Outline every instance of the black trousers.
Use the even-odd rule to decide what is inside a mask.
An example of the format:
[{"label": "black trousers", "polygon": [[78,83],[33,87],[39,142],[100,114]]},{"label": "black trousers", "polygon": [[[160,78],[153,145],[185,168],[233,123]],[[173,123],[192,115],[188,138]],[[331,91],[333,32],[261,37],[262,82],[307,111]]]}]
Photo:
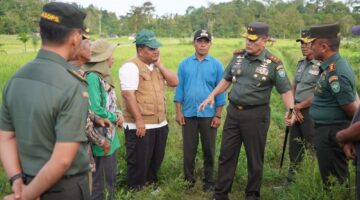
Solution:
[{"label": "black trousers", "polygon": [[[55,184],[39,197],[42,200],[62,200],[66,199],[83,200],[90,200],[90,190],[89,186],[88,173],[84,173],[82,174],[71,176],[69,177],[65,176],[62,178]],[[25,175],[25,184],[27,185],[33,180],[34,176],[29,176]]]},{"label": "black trousers", "polygon": [[288,181],[290,182],[294,180],[294,172],[296,169],[299,163],[302,161],[304,153],[305,148],[312,150],[313,148],[313,139],[315,130],[314,125],[314,123],[309,113],[309,108],[305,108],[307,109],[302,109],[301,112],[304,118],[304,121],[300,123],[301,122],[295,122],[292,126],[290,130],[289,154],[291,164],[288,173]]},{"label": "black trousers", "polygon": [[248,180],[245,192],[247,196],[260,196],[260,192],[265,148],[267,133],[269,127],[270,109],[268,105],[260,106],[244,110],[240,110],[231,104],[227,108],[227,116],[224,125],[219,160],[218,177],[215,186],[215,192],[214,197],[221,200],[228,199],[228,194],[231,190],[234,176],[236,171],[241,145],[244,144],[247,159],[248,175]]},{"label": "black trousers", "polygon": [[204,185],[213,185],[214,183],[213,177],[214,167],[214,160],[217,129],[212,127],[211,126],[212,117],[190,117],[185,119],[186,124],[182,128],[183,142],[184,170],[184,174],[185,180],[190,182],[195,183],[196,178],[194,177],[195,159],[197,152],[197,148],[199,141],[199,134],[200,137],[202,148],[204,164],[204,174],[203,181]]},{"label": "black trousers", "polygon": [[349,175],[348,167],[348,163],[345,155],[342,149],[336,141],[336,133],[339,131],[348,127],[350,123],[343,123],[341,124],[315,124],[314,144],[318,161],[318,163],[322,180],[326,188],[327,188],[330,175],[335,176],[340,183],[347,183]]},{"label": "black trousers", "polygon": [[144,137],[140,138],[141,137],[136,136],[136,130],[125,129],[125,142],[126,150],[127,172],[127,184],[129,188],[137,190],[142,188],[145,184],[149,183],[150,184],[158,182],[157,174],[162,162],[164,157],[167,138],[169,129],[167,125],[162,127],[153,129],[147,129]]}]

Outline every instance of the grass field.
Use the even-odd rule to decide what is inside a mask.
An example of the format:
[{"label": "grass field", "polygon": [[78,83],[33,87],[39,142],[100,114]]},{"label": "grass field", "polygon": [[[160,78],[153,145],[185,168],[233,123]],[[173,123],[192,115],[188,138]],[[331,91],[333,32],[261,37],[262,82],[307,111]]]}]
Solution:
[{"label": "grass field", "polygon": [[[332,191],[327,193],[323,191],[316,160],[312,152],[308,152],[297,174],[297,182],[286,190],[278,192],[273,192],[272,187],[281,184],[285,179],[289,163],[287,155],[283,169],[279,174],[279,164],[284,133],[284,127],[282,120],[285,110],[278,94],[274,91],[271,98],[271,123],[267,139],[261,196],[263,200],[296,200],[311,199],[315,200],[330,199],[337,200],[354,199],[354,189],[347,189],[343,186],[335,185]],[[186,191],[182,176],[182,145],[181,128],[175,123],[175,107],[173,101],[174,89],[169,87],[166,91],[167,103],[167,117],[170,128],[165,158],[159,174],[161,191],[155,195],[150,194],[153,188],[146,188],[140,192],[133,193],[128,191],[125,186],[125,178],[126,170],[124,140],[123,131],[119,130],[122,146],[120,150],[118,162],[118,178],[117,199],[152,200],[176,200],[181,199],[202,200],[209,199],[212,193],[205,193],[201,191],[202,165],[202,157],[200,149],[196,160],[196,168],[195,172],[198,178],[195,188]],[[0,87],[3,88],[7,80],[24,64],[34,58],[36,54],[32,45],[28,44],[28,53],[24,52],[23,44],[17,40],[15,36],[8,36],[0,35],[0,72]],[[164,45],[161,49],[161,59],[166,66],[175,72],[180,61],[193,53],[193,48],[189,39],[160,38]],[[288,74],[292,78],[297,61],[301,56],[299,46],[294,40],[279,40],[268,49],[275,55],[281,58]],[[231,58],[233,50],[244,47],[244,39],[225,39],[215,38],[210,53],[221,61],[225,67]],[[112,75],[118,86],[118,71],[122,63],[135,55],[135,49],[133,43],[125,38],[109,39],[113,43],[121,43],[115,53],[115,63],[112,69]],[[247,176],[246,158],[242,149],[235,178],[230,196],[232,200],[243,199]],[[357,75],[359,73],[358,66],[360,62],[358,40],[343,40],[340,53],[352,64]],[[0,197],[11,192],[4,170],[0,168]],[[217,141],[216,170],[222,132],[222,125],[218,130]],[[351,186],[354,186],[354,170],[351,165]],[[116,96],[120,97],[120,92],[118,87]],[[223,117],[227,113],[224,108]]]}]

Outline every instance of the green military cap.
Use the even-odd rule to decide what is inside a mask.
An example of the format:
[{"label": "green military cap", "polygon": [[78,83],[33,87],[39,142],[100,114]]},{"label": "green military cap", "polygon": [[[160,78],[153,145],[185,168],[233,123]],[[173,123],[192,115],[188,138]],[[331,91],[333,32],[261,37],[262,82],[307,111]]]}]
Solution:
[{"label": "green military cap", "polygon": [[268,36],[269,29],[269,25],[265,23],[261,22],[251,22],[253,23],[249,23],[247,27],[247,32],[246,32],[241,35],[245,38],[252,40],[257,40],[259,36]]},{"label": "green military cap", "polygon": [[333,23],[333,24],[315,25],[310,28],[310,34],[309,38],[310,42],[318,38],[328,38],[326,39],[336,38],[340,36],[340,27],[339,23]]},{"label": "green military cap", "polygon": [[301,33],[301,38],[297,39],[296,42],[300,42],[307,43],[311,42],[309,38],[310,34],[310,31],[308,30],[302,30]]},{"label": "green military cap", "polygon": [[143,29],[145,30],[143,30],[136,34],[135,42],[136,44],[140,44],[145,45],[151,48],[158,48],[163,45],[157,40],[157,39],[154,32],[149,30]]},{"label": "green military cap", "polygon": [[52,3],[48,3],[43,6],[43,10],[40,16],[40,21],[44,21],[58,25],[63,26],[67,28],[74,29],[76,28],[81,29],[84,31],[86,30],[85,23],[84,25],[84,20],[86,16],[86,14],[77,7],[71,4],[59,2],[50,2]]},{"label": "green military cap", "polygon": [[92,43],[91,48],[91,58],[89,62],[100,62],[104,61],[110,57],[113,53],[118,44],[113,45],[108,42],[104,39],[99,39]]}]

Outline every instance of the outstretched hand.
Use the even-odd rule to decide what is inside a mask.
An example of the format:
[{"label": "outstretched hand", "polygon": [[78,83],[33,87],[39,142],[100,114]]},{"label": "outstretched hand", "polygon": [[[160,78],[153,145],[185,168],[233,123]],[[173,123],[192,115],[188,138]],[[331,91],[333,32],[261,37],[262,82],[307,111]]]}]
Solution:
[{"label": "outstretched hand", "polygon": [[210,104],[211,109],[212,108],[214,104],[215,100],[215,98],[211,95],[210,95],[199,105],[198,110],[199,111],[203,111],[208,104]]}]

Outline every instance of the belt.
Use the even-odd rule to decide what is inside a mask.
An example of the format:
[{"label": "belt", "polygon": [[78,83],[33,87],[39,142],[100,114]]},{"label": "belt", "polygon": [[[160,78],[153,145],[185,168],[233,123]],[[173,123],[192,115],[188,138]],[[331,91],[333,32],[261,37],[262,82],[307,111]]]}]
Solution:
[{"label": "belt", "polygon": [[255,108],[268,105],[269,104],[254,105],[240,105],[232,103],[230,104],[232,105],[239,110],[246,110]]},{"label": "belt", "polygon": [[[61,180],[74,178],[77,177],[83,176],[88,174],[87,172],[83,172],[81,173],[80,173],[72,175],[66,175],[62,176],[62,177],[59,181]],[[31,181],[36,177],[34,176],[23,173],[24,178]]]}]

